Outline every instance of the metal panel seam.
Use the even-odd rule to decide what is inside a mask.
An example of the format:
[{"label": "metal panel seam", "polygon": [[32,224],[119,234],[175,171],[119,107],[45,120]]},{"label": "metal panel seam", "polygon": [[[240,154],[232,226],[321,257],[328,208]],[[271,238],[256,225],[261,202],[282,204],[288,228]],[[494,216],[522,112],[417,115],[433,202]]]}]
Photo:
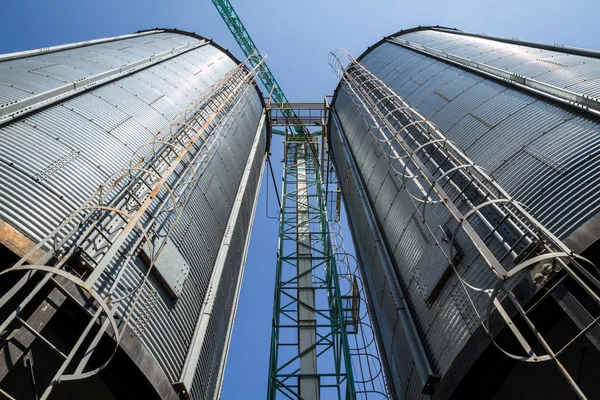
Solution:
[{"label": "metal panel seam", "polygon": [[30,50],[5,54],[0,57],[0,62],[10,60],[23,58],[67,50],[89,46],[104,43],[122,40],[134,37],[145,36],[163,32],[162,30],[150,30],[150,31],[134,33],[132,34],[122,35],[106,38],[96,39],[68,44],[34,49]]},{"label": "metal panel seam", "polygon": [[[262,181],[267,154],[265,153],[263,157],[257,185],[248,226],[248,231],[244,246],[240,269],[233,301],[233,308],[225,337],[224,349],[216,383],[217,390],[215,394],[217,399],[221,398],[221,393],[225,367],[229,352],[235,318],[237,313],[239,297],[241,289],[243,276],[245,269],[251,235]],[[262,135],[261,131],[258,135]]]},{"label": "metal panel seam", "polygon": [[[373,212],[368,201],[365,197],[366,190],[358,172],[353,155],[350,154],[349,145],[345,136],[340,134],[343,143],[342,147],[349,165],[349,169],[357,186],[357,190],[364,206],[365,214],[379,254],[385,269],[386,274],[394,286],[392,293],[396,305],[397,313],[401,321],[403,329],[410,347],[412,356],[416,366],[421,370],[420,376],[424,387],[429,385],[435,377],[428,359],[406,300],[403,289],[401,287],[387,251],[383,246],[382,234],[375,219]],[[336,121],[336,125],[341,126],[334,112],[333,117]]]},{"label": "metal panel seam", "polygon": [[94,75],[94,76],[70,83],[16,102],[0,110],[0,125],[7,122],[28,114],[37,109],[48,106],[81,93],[84,93],[95,87],[109,83],[150,67],[161,63],[177,56],[204,46],[210,42],[205,41],[191,46],[187,44],[135,62],[131,64],[126,64],[120,67]]},{"label": "metal panel seam", "polygon": [[431,48],[426,46],[414,43],[404,39],[390,38],[387,42],[418,52],[427,56],[447,62],[499,81],[502,83],[512,85],[524,90],[538,94],[579,110],[586,111],[596,116],[600,116],[600,100],[584,94],[573,92],[517,74],[510,72],[462,57]]},{"label": "metal panel seam", "polygon": [[[241,203],[250,174],[250,170],[247,166],[244,172],[229,219],[217,257],[211,278],[211,282],[209,286],[208,293],[204,301],[204,305],[197,323],[194,335],[193,341],[190,346],[182,371],[180,380],[189,392],[191,389],[204,339],[216,299],[217,290],[227,255],[227,251],[230,245],[236,222],[241,207]],[[264,111],[258,127],[258,133],[255,137],[254,142],[250,151],[249,159],[254,159],[260,140],[260,134],[266,118]]]}]

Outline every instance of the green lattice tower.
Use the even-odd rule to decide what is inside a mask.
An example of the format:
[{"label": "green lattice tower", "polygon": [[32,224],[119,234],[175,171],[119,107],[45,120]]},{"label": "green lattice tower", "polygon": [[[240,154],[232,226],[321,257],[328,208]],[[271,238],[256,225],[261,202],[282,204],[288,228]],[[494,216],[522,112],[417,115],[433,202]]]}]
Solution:
[{"label": "green lattice tower", "polygon": [[283,200],[280,221],[272,338],[268,399],[355,399],[355,394],[336,265],[331,246],[321,171],[317,161],[318,137],[307,138],[300,135],[287,135],[284,142]]}]

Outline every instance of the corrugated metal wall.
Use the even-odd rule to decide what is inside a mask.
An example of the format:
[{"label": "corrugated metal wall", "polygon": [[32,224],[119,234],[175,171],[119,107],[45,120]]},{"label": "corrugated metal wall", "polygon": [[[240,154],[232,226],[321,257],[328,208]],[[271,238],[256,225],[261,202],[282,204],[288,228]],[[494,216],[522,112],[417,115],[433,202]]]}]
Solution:
[{"label": "corrugated metal wall", "polygon": [[[600,212],[599,172],[600,121],[591,115],[537,96],[395,44],[390,39],[371,49],[360,62],[440,128],[448,138],[458,144],[473,161],[491,173],[509,193],[529,207],[533,215],[563,240]],[[441,262],[430,258],[432,244],[424,233],[409,197],[396,186],[387,161],[376,144],[356,107],[344,92],[338,89],[331,129],[331,142],[338,172],[345,177],[351,163],[355,163],[370,204],[362,204],[356,191],[359,182],[341,180],[369,289],[378,303],[375,308],[387,357],[398,398],[421,398],[421,388],[397,318],[390,292],[389,279],[385,276],[364,213],[371,209],[375,216],[404,291],[434,371],[443,378],[460,350],[478,327],[478,322],[455,277],[450,277],[433,303],[427,303],[429,275],[442,267]],[[402,39],[521,74],[554,85],[596,97],[600,73],[599,59],[533,48],[440,31],[422,30],[398,36]],[[474,286],[486,288],[491,278],[487,268],[460,264],[463,277]],[[430,226],[446,225],[433,208],[427,215]],[[343,154],[344,141],[350,150],[350,160]]]},{"label": "corrugated metal wall", "polygon": [[[448,138],[458,144],[474,162],[488,170],[512,194],[531,208],[538,219],[563,239],[600,211],[600,196],[589,196],[598,190],[598,183],[593,173],[600,168],[600,157],[595,156],[600,142],[598,120],[590,116],[511,88],[502,84],[391,43],[383,43],[367,55],[362,63],[440,128]],[[513,72],[584,94],[593,95],[600,68],[600,59],[560,53],[449,33],[426,30],[399,36],[405,39]],[[520,177],[521,171],[529,171],[526,185]],[[549,64],[547,60],[559,60],[564,66]],[[558,84],[558,79],[565,76],[571,76],[570,80]],[[565,213],[564,206],[569,206],[569,213]]]},{"label": "corrugated metal wall", "polygon": [[[158,32],[37,55],[33,54],[0,58],[0,103],[9,105],[63,85],[187,45],[189,50],[114,81],[94,88],[0,126],[0,218],[34,241],[39,241],[88,198],[108,176],[127,163],[137,149],[148,141],[209,86],[238,64],[215,45],[191,36],[167,32]],[[242,213],[235,230],[235,245],[229,249],[226,271],[219,287],[219,297],[208,337],[215,342],[198,369],[195,381],[203,388],[193,391],[200,399],[219,392],[214,386],[221,362],[221,354],[230,315],[235,306],[232,302],[238,283],[238,273],[244,258],[244,244],[250,232],[250,222],[267,140],[266,128],[256,131],[264,109],[258,91],[250,90],[241,103],[242,110],[223,137],[217,153],[208,166],[175,228],[172,241],[191,267],[179,297],[174,301],[153,278],[141,290],[140,301],[130,325],[173,383],[179,379],[235,197],[247,162],[252,164],[251,182],[245,195]],[[134,287],[146,267],[138,258],[133,269],[127,267],[122,286]],[[250,149],[257,134],[261,136],[257,156],[248,161]]]},{"label": "corrugated metal wall", "polygon": [[[193,398],[217,398],[221,389],[215,385],[218,378],[218,369],[214,367],[219,364],[227,345],[227,329],[231,314],[237,306],[234,302],[235,293],[238,288],[238,279],[240,268],[245,257],[245,250],[249,236],[249,227],[254,211],[255,200],[258,195],[264,162],[264,151],[266,144],[267,133],[265,124],[262,131],[259,146],[259,150],[252,163],[247,189],[244,194],[242,207],[234,228],[232,244],[227,255],[224,272],[217,292],[218,304],[217,310],[211,317],[209,324],[209,332],[214,332],[205,342],[202,348],[200,359],[192,389]],[[250,142],[248,148],[252,146]]]},{"label": "corrugated metal wall", "polygon": [[[210,85],[235,66],[235,62],[214,46],[206,45],[121,79],[24,117],[16,121],[0,125],[0,160],[3,168],[0,192],[0,218],[15,226],[33,240],[38,241],[44,237],[72,210],[79,205],[111,174],[127,162],[133,153]],[[9,103],[77,80],[82,76],[100,73],[163,51],[200,40],[188,36],[168,33],[153,34],[25,58],[0,62],[0,92],[9,87],[5,101]],[[13,93],[17,88],[23,93]]]},{"label": "corrugated metal wall", "polygon": [[578,93],[594,97],[600,97],[600,59],[574,54],[569,54],[561,51],[559,46],[554,50],[550,49],[552,45],[545,49],[487,39],[483,37],[464,35],[438,30],[425,30],[397,36],[402,39],[456,55],[490,66],[515,73],[542,82]]}]

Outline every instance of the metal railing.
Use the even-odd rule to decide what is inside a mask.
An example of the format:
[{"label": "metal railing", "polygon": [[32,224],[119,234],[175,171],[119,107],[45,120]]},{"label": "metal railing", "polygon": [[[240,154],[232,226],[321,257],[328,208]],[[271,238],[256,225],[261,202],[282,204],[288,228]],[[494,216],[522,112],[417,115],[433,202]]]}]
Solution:
[{"label": "metal railing", "polygon": [[[180,216],[211,159],[215,155],[223,136],[242,109],[242,100],[253,86],[258,66],[249,70],[243,62],[206,90],[169,124],[136,152],[128,167],[120,169],[101,186],[85,203],[62,222],[55,230],[10,268],[4,271],[0,275],[24,270],[27,274],[0,299],[0,308],[6,307],[8,302],[18,297],[19,304],[0,325],[0,332],[4,338],[18,331],[18,326],[31,332],[45,344],[57,352],[62,362],[40,398],[47,399],[54,386],[60,382],[85,378],[96,374],[106,367],[114,355],[130,318],[134,314],[141,289],[146,285],[155,263]],[[58,290],[69,298],[73,296],[57,281],[59,277],[83,289],[95,300],[84,306],[92,318],[67,355],[63,353],[37,330],[18,316],[47,284],[55,284],[53,291]],[[105,333],[114,339],[114,350],[100,367],[86,370],[90,358]],[[125,281],[124,274],[143,250],[149,261],[145,273],[141,274],[137,282]],[[67,368],[72,371],[72,363],[85,342],[89,345],[73,372],[66,373]],[[29,258],[40,249],[48,251],[35,265],[28,263]],[[27,282],[36,274],[43,274],[38,283],[25,293]]]}]

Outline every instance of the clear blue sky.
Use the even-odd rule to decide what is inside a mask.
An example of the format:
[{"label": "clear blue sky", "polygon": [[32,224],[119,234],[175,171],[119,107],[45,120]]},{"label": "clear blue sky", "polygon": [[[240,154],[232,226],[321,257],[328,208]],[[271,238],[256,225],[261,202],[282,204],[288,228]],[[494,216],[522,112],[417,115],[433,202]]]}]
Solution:
[{"label": "clear blue sky", "polygon": [[[231,0],[257,45],[266,54],[271,69],[291,101],[320,101],[325,94],[332,94],[336,84],[335,76],[327,64],[327,54],[331,50],[342,46],[357,55],[383,37],[399,30],[421,25],[443,25],[467,31],[596,49],[600,49],[598,22],[600,7],[598,0],[506,0],[502,1],[464,0],[407,1],[391,0],[373,1],[337,0],[263,1]],[[30,49],[122,34],[155,27],[172,27],[192,31],[213,39],[242,59],[242,54],[210,1],[156,0],[13,1],[4,0],[0,20],[0,53]],[[277,222],[265,217],[265,182],[259,202],[225,380],[222,399],[263,399],[266,391],[277,233]],[[281,144],[274,140],[273,158],[278,184],[281,177]],[[275,197],[271,195],[271,216],[276,214]]]}]

